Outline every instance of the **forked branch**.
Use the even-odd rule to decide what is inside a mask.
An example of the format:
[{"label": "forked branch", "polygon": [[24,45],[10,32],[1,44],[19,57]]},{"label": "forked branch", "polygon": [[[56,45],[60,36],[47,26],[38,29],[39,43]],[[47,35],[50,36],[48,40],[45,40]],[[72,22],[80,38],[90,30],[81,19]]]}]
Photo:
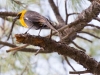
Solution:
[{"label": "forked branch", "polygon": [[42,47],[43,49],[44,47],[45,52],[47,50],[48,51],[49,50],[53,52],[57,52],[57,53],[62,55],[67,56],[73,59],[80,64],[84,66],[83,67],[87,69],[88,71],[88,72],[99,75],[100,73],[100,63],[95,60],[87,55],[82,51],[76,49],[65,44],[59,43],[55,41],[51,40],[48,38],[36,36],[33,36],[29,34],[17,34],[15,35],[18,42],[21,43],[33,45]]}]

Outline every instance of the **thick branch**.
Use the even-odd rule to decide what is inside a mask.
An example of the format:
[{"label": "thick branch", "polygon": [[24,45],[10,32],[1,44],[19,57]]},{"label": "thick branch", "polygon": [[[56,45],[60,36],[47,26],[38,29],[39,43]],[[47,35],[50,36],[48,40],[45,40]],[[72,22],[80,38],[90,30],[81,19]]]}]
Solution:
[{"label": "thick branch", "polygon": [[82,51],[76,49],[65,44],[59,43],[58,43],[55,41],[51,40],[48,38],[41,37],[37,36],[33,36],[28,34],[16,34],[16,38],[19,43],[29,44],[37,46],[43,47],[45,51],[47,50],[48,51],[49,50],[53,52],[57,52],[62,55],[67,56],[68,56],[73,59],[80,64],[84,66],[85,69],[86,67],[88,71],[89,70],[90,73],[93,73],[99,75],[100,73],[100,65],[97,61],[92,58],[91,58]]},{"label": "thick branch", "polygon": [[82,51],[76,49],[65,44],[59,43],[58,43],[55,41],[51,40],[47,38],[37,36],[33,36],[28,34],[16,34],[16,38],[19,43],[29,44],[42,47],[45,49],[43,50],[51,50],[53,52],[59,52],[57,53],[65,56],[68,56],[73,59],[80,64],[84,66],[84,68],[88,68],[86,69],[91,73],[93,73],[99,75],[100,73],[100,63],[99,63],[95,60],[92,58],[91,58]]}]

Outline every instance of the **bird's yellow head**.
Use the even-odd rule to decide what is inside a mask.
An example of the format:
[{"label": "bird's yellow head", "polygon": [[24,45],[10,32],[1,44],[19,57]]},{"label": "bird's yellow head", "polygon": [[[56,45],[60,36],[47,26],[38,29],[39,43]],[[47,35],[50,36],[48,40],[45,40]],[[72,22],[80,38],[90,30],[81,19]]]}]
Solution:
[{"label": "bird's yellow head", "polygon": [[17,20],[18,18],[22,26],[27,27],[28,27],[24,20],[25,12],[26,14],[27,10],[22,10],[22,11],[18,13],[17,18]]},{"label": "bird's yellow head", "polygon": [[17,20],[18,19],[19,19],[22,26],[27,27],[28,27],[24,20],[25,12],[26,14],[27,10],[22,10],[22,11],[18,13],[16,17],[14,18],[10,32],[10,33],[8,37],[8,40],[13,30],[14,25]]}]

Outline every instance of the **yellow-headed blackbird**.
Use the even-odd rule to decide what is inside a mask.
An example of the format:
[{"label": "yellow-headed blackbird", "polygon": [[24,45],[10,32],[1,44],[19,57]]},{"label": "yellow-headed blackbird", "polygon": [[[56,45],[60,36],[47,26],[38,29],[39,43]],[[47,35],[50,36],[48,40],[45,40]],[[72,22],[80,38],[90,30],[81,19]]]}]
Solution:
[{"label": "yellow-headed blackbird", "polygon": [[22,10],[21,13],[20,11],[16,17],[16,19],[19,19],[22,26],[36,29],[42,29],[49,28],[57,32],[58,32],[51,24],[49,20],[43,16],[38,13],[34,11],[26,10]]},{"label": "yellow-headed blackbird", "polygon": [[[16,22],[16,21],[18,18],[22,26],[27,27],[30,29],[30,28],[39,29],[40,29],[41,32],[41,29],[50,28],[52,30],[53,30],[59,34],[59,32],[54,28],[49,20],[43,16],[38,13],[34,11],[26,10],[22,10],[22,11],[18,13],[16,17],[15,17],[12,25],[11,32],[12,32],[13,27],[15,22]],[[9,34],[11,35],[11,33]]]}]

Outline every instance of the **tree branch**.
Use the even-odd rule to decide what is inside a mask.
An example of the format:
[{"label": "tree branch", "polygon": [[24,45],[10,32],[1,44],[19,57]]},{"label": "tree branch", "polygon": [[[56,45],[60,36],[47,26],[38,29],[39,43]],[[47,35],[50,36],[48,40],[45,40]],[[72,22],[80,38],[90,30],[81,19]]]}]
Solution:
[{"label": "tree branch", "polygon": [[68,56],[73,59],[80,64],[84,66],[84,68],[88,68],[86,69],[90,71],[88,72],[99,75],[100,73],[100,63],[99,63],[95,60],[87,55],[82,51],[76,49],[67,45],[62,43],[58,43],[55,41],[51,40],[48,38],[37,36],[35,36],[27,34],[17,34],[15,35],[18,42],[20,43],[29,44],[37,46],[43,47],[45,51],[48,50],[52,51],[53,52],[57,52],[59,54],[66,56]]},{"label": "tree branch", "polygon": [[79,46],[73,41],[71,39],[72,44],[73,44],[78,48],[83,51],[86,52],[86,50]]},{"label": "tree branch", "polygon": [[100,23],[100,18],[98,17],[94,18],[94,19],[99,21]]},{"label": "tree branch", "polygon": [[97,27],[95,28],[100,29],[100,27],[98,26],[93,25],[95,24],[88,24],[85,26]]},{"label": "tree branch", "polygon": [[[63,39],[68,39],[72,34],[73,36],[73,33],[80,31],[84,28],[87,24],[88,23],[94,18],[97,17],[100,12],[100,8],[98,7],[100,7],[100,3],[99,3],[95,1],[93,1],[91,5],[85,10],[81,13],[80,13],[75,21],[70,23],[70,24],[64,26],[57,30],[60,31],[64,31],[64,29],[69,29],[70,27],[71,31],[68,33],[66,33],[67,37],[66,35]],[[55,33],[56,32],[52,33],[55,34]]]},{"label": "tree branch", "polygon": [[92,43],[92,41],[79,35],[75,36],[82,39],[83,39],[91,43]]},{"label": "tree branch", "polygon": [[76,71],[73,66],[72,66],[68,60],[68,59],[65,55],[64,57],[65,59],[68,64],[72,69],[75,73]]},{"label": "tree branch", "polygon": [[[17,51],[28,52],[37,52],[38,49],[27,48],[23,48],[23,49]],[[7,42],[0,41],[0,44],[11,47],[15,48],[13,47],[19,47],[15,45]],[[44,51],[40,50],[39,53],[52,53],[52,51],[48,50],[49,51]]]},{"label": "tree branch", "polygon": [[68,24],[68,15],[67,4],[67,0],[65,0],[65,10],[66,16],[65,23]]},{"label": "tree branch", "polygon": [[7,52],[15,51],[20,50],[30,45],[25,44],[27,45],[25,45],[18,47],[12,48],[6,51]]},{"label": "tree branch", "polygon": [[18,14],[14,12],[0,12],[0,17],[4,16],[2,17],[6,16],[10,16],[14,17]]},{"label": "tree branch", "polygon": [[70,74],[80,74],[89,73],[89,71],[87,70],[85,71],[78,71],[74,72],[70,71]]},{"label": "tree branch", "polygon": [[61,16],[58,9],[53,0],[49,0],[49,2],[53,11],[54,11],[54,13],[59,23],[64,24],[64,21]]},{"label": "tree branch", "polygon": [[97,36],[91,33],[85,31],[81,31],[77,33],[84,33],[92,36],[98,39],[100,39],[100,37]]}]

